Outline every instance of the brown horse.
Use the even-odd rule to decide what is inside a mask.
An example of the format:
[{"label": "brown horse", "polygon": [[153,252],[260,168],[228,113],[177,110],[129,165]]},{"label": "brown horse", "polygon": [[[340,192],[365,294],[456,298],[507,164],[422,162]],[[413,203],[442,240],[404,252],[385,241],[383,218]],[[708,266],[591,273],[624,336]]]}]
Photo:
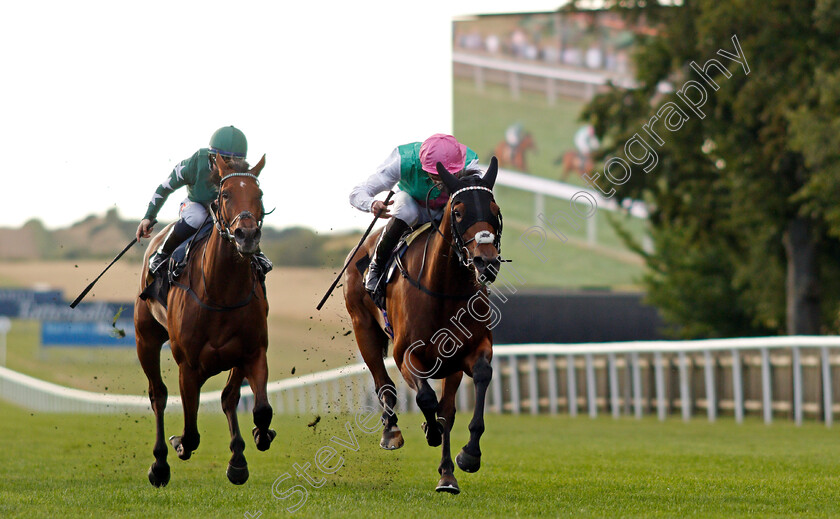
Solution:
[{"label": "brown horse", "polygon": [[[499,165],[495,157],[483,179],[477,172],[459,179],[448,173],[439,162],[437,168],[450,197],[439,226],[413,241],[401,259],[403,275],[387,286],[386,306],[393,333],[393,353],[396,364],[409,386],[416,391],[416,401],[427,421],[422,425],[429,446],[443,446],[437,491],[459,493],[450,452],[450,433],[455,419],[455,395],[464,373],[472,377],[475,384],[475,411],[469,426],[470,439],[456,458],[459,467],[466,472],[476,472],[480,466],[479,440],[484,430],[485,395],[492,376],[492,333],[487,323],[491,305],[485,284],[495,280],[501,261],[499,250],[502,223],[500,210],[493,197],[492,189]],[[362,355],[374,378],[376,393],[384,409],[382,416],[383,430],[380,446],[385,449],[397,449],[404,444],[395,413],[396,390],[384,364],[388,343],[383,316],[364,289],[360,271],[350,268],[345,277],[345,302],[353,323],[356,340]],[[369,237],[350,262],[354,264],[374,251],[377,236]],[[428,382],[428,378],[443,379],[443,390],[439,400]]]},{"label": "brown horse", "polygon": [[525,133],[519,145],[514,148],[511,147],[506,140],[502,140],[495,148],[493,153],[498,159],[500,167],[506,168],[510,168],[527,173],[528,169],[526,158],[526,153],[532,150],[536,151],[537,149],[535,141],[530,133]]},{"label": "brown horse", "polygon": [[[230,165],[219,159],[215,180],[219,185],[218,199],[210,206],[216,227],[207,240],[193,245],[188,265],[169,291],[166,308],[156,301],[136,299],[134,313],[138,357],[149,382],[149,396],[156,420],[155,460],[148,473],[149,481],[156,487],[166,485],[170,478],[170,469],[166,459],[168,450],[164,436],[164,413],[168,391],[161,378],[160,365],[161,345],[169,339],[173,356],[179,367],[179,381],[184,413],[184,429],[182,436],[171,436],[170,441],[180,459],[187,460],[200,443],[196,424],[200,389],[207,378],[230,369],[227,383],[222,393],[222,406],[230,427],[232,456],[226,474],[232,483],[243,484],[248,478],[247,463],[243,454],[245,443],[240,434],[236,412],[242,381],[246,377],[255,395],[253,434],[259,451],[268,449],[276,433],[268,428],[273,412],[267,400],[267,302],[264,291],[251,265],[251,257],[258,251],[263,216],[262,195],[257,178],[265,163],[264,156],[251,171],[244,161],[233,161]],[[147,282],[149,256],[166,236],[167,228],[152,239],[145,256],[141,279],[141,293]]]},{"label": "brown horse", "polygon": [[575,150],[568,150],[555,161],[555,164],[562,164],[561,175],[561,180],[567,180],[571,172],[575,172],[579,176],[580,176],[593,169],[593,161],[591,155],[586,155],[585,159],[581,159],[581,154]]}]

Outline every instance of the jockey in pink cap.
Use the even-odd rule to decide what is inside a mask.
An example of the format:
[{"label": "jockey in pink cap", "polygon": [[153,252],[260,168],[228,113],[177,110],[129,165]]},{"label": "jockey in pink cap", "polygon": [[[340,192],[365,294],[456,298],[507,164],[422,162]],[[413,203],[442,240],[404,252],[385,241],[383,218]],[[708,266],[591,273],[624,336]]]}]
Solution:
[{"label": "jockey in pink cap", "polygon": [[[381,211],[380,218],[390,219],[379,237],[365,281],[365,286],[369,293],[374,292],[380,280],[384,266],[403,233],[411,227],[439,218],[448,200],[448,194],[441,190],[436,165],[439,161],[451,173],[457,175],[477,164],[478,158],[475,152],[459,142],[452,135],[436,134],[423,141],[398,146],[367,180],[354,187],[350,195],[350,203],[359,210],[374,213]],[[399,188],[387,206],[381,201],[373,199],[377,194],[393,189],[395,185]]]}]

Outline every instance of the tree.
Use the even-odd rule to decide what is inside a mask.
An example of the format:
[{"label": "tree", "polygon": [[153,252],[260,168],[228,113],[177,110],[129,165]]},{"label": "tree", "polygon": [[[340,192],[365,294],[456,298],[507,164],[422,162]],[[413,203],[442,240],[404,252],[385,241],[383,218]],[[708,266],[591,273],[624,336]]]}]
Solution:
[{"label": "tree", "polygon": [[[615,87],[594,98],[583,113],[609,145],[603,154],[607,166],[613,157],[624,160],[629,170],[601,171],[599,188],[617,197],[642,198],[653,208],[650,228],[656,251],[645,255],[650,272],[645,279],[651,301],[658,305],[680,335],[693,337],[771,333],[816,334],[836,328],[840,279],[836,265],[840,250],[840,211],[832,199],[840,186],[840,166],[837,161],[840,144],[840,88],[839,57],[840,12],[837,0],[746,0],[738,2],[687,0],[674,7],[643,0],[624,0],[607,3],[630,20],[656,29],[637,35],[636,67],[639,87],[628,91]],[[660,140],[648,132],[656,114]],[[669,116],[673,124],[668,129],[662,126]],[[639,136],[650,149],[641,143],[631,144]]]}]

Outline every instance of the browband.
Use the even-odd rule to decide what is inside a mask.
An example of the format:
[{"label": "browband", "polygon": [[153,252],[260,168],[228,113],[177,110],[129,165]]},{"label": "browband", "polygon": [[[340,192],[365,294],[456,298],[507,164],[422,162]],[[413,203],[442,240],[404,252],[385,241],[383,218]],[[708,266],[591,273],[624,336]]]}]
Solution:
[{"label": "browband", "polygon": [[453,199],[457,196],[463,192],[473,190],[483,190],[489,192],[493,194],[492,189],[482,186],[469,186],[458,190],[449,197]]},{"label": "browband", "polygon": [[259,181],[258,177],[252,174],[248,173],[231,173],[221,178],[219,184],[220,188],[222,184],[226,179],[233,177],[248,177],[253,178],[256,182],[259,187]]}]

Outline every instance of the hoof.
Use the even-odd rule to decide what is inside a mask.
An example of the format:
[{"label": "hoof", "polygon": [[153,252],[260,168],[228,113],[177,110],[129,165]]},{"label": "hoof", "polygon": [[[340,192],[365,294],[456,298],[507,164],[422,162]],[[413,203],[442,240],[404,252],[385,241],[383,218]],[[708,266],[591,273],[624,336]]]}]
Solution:
[{"label": "hoof", "polygon": [[444,429],[443,423],[446,421],[442,418],[438,418],[434,425],[436,427],[429,427],[426,421],[421,424],[421,428],[425,434],[426,439],[429,446],[434,447],[440,446],[442,443],[442,437]]},{"label": "hoof", "polygon": [[269,449],[271,443],[276,436],[276,431],[269,429],[267,430],[267,434],[263,435],[259,435],[259,430],[256,426],[252,430],[252,434],[255,440],[257,448],[261,451],[265,451]]},{"label": "hoof", "polygon": [[230,482],[237,485],[242,485],[247,481],[249,477],[249,472],[246,464],[244,467],[236,467],[230,464],[229,464],[227,469],[226,474]]},{"label": "hoof", "polygon": [[380,443],[380,448],[387,450],[394,450],[398,449],[404,445],[404,440],[399,428],[396,426],[389,430],[384,430],[382,436]]},{"label": "hoof", "polygon": [[192,452],[185,449],[182,443],[182,437],[173,435],[169,439],[170,444],[172,445],[176,453],[180,459],[185,460],[190,459]]},{"label": "hoof", "polygon": [[474,456],[468,453],[463,448],[456,457],[456,462],[459,468],[463,471],[469,473],[477,472],[480,468],[480,456]]},{"label": "hoof", "polygon": [[170,479],[170,466],[165,462],[161,464],[154,462],[150,467],[148,474],[148,479],[153,486],[158,487],[166,486]]},{"label": "hoof", "polygon": [[436,492],[445,492],[456,495],[460,493],[460,490],[457,482],[454,476],[450,475],[446,475],[441,477],[436,488]]}]

